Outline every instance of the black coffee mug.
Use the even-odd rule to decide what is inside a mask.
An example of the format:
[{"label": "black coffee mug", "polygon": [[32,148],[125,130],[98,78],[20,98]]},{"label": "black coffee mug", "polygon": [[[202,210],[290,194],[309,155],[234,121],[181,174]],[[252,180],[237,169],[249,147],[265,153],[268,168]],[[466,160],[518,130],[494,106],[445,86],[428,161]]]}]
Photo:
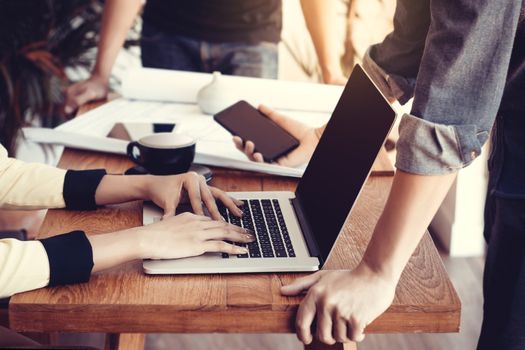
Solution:
[{"label": "black coffee mug", "polygon": [[196,143],[195,139],[187,135],[174,133],[157,133],[141,138],[140,140],[129,143],[127,147],[127,156],[134,162],[147,170],[150,174],[157,175],[170,175],[183,173],[188,171],[194,159]]}]

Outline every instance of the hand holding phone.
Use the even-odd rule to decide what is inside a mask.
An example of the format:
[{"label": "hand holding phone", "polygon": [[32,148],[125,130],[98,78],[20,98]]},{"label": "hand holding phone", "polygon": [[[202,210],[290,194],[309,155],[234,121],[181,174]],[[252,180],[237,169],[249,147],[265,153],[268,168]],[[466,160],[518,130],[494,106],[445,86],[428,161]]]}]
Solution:
[{"label": "hand holding phone", "polygon": [[214,116],[215,120],[232,134],[241,138],[246,141],[252,141],[255,145],[255,152],[261,153],[265,162],[273,162],[297,148],[300,144],[299,140],[292,135],[251,105],[244,101],[240,101],[235,104],[220,112]]}]

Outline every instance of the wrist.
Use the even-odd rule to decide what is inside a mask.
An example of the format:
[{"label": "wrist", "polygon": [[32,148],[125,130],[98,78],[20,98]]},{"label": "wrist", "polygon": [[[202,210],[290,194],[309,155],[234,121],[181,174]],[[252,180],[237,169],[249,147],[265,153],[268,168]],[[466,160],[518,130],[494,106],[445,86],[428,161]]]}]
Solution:
[{"label": "wrist", "polygon": [[150,175],[139,175],[137,176],[129,176],[130,182],[130,191],[133,195],[136,200],[151,200],[151,190],[155,177],[156,176]]},{"label": "wrist", "polygon": [[141,226],[135,227],[116,232],[117,240],[119,241],[119,245],[124,253],[125,257],[124,261],[129,261],[143,259],[147,259],[149,252],[149,243],[146,236],[146,231],[145,233]]},{"label": "wrist", "polygon": [[124,263],[135,260],[142,259],[148,255],[146,243],[148,243],[145,237],[145,233],[138,228],[133,228],[104,234],[87,236],[92,248],[94,267],[92,272],[96,272],[117,266]]},{"label": "wrist", "polygon": [[97,80],[107,85],[109,84],[110,74],[111,74],[110,70],[104,69],[100,67],[96,64],[92,71],[90,79],[95,80]]},{"label": "wrist", "polygon": [[321,69],[321,75],[322,73],[323,80],[325,83],[329,83],[336,79],[337,78],[344,76],[342,70],[337,68],[332,68],[338,66],[338,64],[333,64],[332,67],[326,67]]},{"label": "wrist", "polygon": [[141,227],[137,227],[129,230],[129,234],[131,237],[130,241],[132,242],[133,246],[134,255],[134,259],[149,259],[151,256],[150,251],[151,239],[151,235],[147,235],[147,233]]},{"label": "wrist", "polygon": [[391,285],[396,286],[398,282],[400,277],[400,273],[394,267],[389,264],[385,263],[379,263],[368,257],[365,253],[361,261],[356,269],[359,269]]}]

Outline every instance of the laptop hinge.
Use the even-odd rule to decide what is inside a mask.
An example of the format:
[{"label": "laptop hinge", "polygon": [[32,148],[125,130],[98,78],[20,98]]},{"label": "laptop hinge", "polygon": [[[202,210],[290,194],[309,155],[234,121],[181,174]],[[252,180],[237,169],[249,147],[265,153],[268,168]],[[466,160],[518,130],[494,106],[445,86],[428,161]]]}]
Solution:
[{"label": "laptop hinge", "polygon": [[304,237],[311,257],[317,257],[320,262],[321,267],[324,263],[323,259],[320,253],[319,247],[307,220],[301,205],[297,197],[290,200],[293,208],[297,217],[298,221]]}]

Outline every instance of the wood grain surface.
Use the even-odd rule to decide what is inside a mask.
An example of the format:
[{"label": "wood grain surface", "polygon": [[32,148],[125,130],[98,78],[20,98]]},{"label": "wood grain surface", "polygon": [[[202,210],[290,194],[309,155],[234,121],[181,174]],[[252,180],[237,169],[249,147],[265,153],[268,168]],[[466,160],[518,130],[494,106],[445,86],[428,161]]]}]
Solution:
[{"label": "wood grain surface", "polygon": [[[163,332],[184,333],[272,333],[295,332],[293,328],[295,313],[301,298],[280,296],[279,288],[302,274],[260,274],[173,276],[152,276],[142,273],[141,261],[134,261],[116,268],[93,275],[89,283],[69,286],[42,289],[16,295],[11,299],[9,311],[10,325],[14,330],[43,332],[56,331],[120,333],[159,333]],[[393,305],[365,330],[369,333],[458,332],[461,305],[428,232],[409,262],[401,278]],[[388,176],[373,176],[368,181],[326,265],[325,269],[351,269],[359,262],[388,195],[392,179]],[[83,211],[49,210],[39,236],[43,238],[78,229],[84,230],[89,234],[97,234],[142,225],[141,201],[122,205],[115,205],[88,212]],[[221,169],[215,169],[213,184],[227,191],[294,190],[297,180]],[[71,169],[105,168],[111,173],[120,173],[132,165],[125,157],[66,149],[60,163],[61,167]]]}]

